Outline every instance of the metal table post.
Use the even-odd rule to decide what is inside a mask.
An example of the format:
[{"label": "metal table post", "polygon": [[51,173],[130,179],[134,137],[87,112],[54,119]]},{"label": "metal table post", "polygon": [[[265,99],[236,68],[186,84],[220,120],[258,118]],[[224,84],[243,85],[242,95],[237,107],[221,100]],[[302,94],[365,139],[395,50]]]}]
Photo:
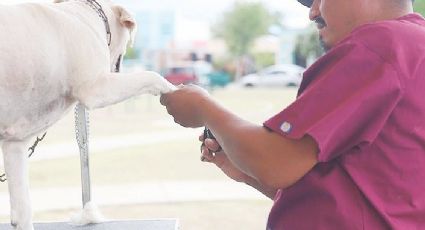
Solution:
[{"label": "metal table post", "polygon": [[75,130],[77,142],[79,147],[80,154],[81,172],[82,196],[83,208],[91,199],[91,184],[90,180],[89,157],[89,144],[88,140],[89,130],[89,121],[88,112],[82,104],[78,104],[75,109],[75,126],[76,130]]}]

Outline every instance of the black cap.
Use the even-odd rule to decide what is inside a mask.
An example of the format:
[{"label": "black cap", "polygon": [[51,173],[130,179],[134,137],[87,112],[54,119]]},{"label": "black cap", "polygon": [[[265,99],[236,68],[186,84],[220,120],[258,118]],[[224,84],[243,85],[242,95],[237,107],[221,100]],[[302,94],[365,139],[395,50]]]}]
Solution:
[{"label": "black cap", "polygon": [[305,6],[310,7],[311,7],[311,6],[313,2],[313,0],[298,0],[299,2]]}]

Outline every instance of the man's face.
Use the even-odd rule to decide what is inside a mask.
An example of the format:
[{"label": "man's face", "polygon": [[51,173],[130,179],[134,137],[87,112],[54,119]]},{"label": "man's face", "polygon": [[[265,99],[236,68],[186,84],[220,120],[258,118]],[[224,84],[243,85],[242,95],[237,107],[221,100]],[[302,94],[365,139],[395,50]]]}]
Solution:
[{"label": "man's face", "polygon": [[337,43],[349,35],[354,28],[370,20],[370,9],[365,7],[367,0],[314,0],[310,10],[310,20],[315,21],[319,32],[321,43],[326,51],[331,48]]}]

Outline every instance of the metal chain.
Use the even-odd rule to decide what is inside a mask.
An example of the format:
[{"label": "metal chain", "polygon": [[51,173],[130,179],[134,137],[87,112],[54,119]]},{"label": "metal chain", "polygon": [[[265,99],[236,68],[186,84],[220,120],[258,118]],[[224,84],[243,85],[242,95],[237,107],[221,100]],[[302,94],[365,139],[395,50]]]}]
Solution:
[{"label": "metal chain", "polygon": [[[40,139],[38,136],[37,136],[35,141],[33,145],[28,149],[29,153],[28,158],[30,158],[33,154],[35,151],[35,149],[39,143],[40,142],[44,139],[47,133],[46,131],[41,137]],[[1,176],[0,174],[0,182],[5,182],[7,180],[6,175],[4,172]]]},{"label": "metal chain", "polygon": [[42,136],[41,138],[37,137],[35,142],[34,143],[34,144],[27,150],[31,152],[29,154],[28,157],[29,159],[33,154],[35,150],[36,146],[37,148],[38,143],[42,141],[45,137],[47,133],[46,131]]},{"label": "metal chain", "polygon": [[7,180],[6,177],[5,173],[1,175],[0,176],[0,182],[2,182],[2,183],[6,181]]},{"label": "metal chain", "polygon": [[84,1],[88,6],[94,10],[103,21],[104,22],[107,38],[107,42],[109,47],[111,44],[112,38],[112,34],[110,28],[108,18],[103,10],[102,6],[95,0],[88,0]]},{"label": "metal chain", "polygon": [[[75,121],[75,132],[77,143],[80,148],[85,149],[86,147],[86,143],[82,143],[80,131],[81,131],[79,127],[79,113],[78,106],[80,105],[77,105],[74,111]],[[89,115],[87,110],[85,110],[85,116],[86,118],[85,122],[86,126],[87,138],[86,142],[88,142],[88,139],[90,127],[90,123],[89,118],[88,120]]]}]

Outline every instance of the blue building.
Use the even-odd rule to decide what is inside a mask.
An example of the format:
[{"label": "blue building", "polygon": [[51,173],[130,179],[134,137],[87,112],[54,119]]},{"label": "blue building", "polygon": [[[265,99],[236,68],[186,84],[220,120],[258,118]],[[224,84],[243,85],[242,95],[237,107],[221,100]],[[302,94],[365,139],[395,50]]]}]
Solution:
[{"label": "blue building", "polygon": [[161,53],[171,45],[175,37],[176,29],[175,30],[176,13],[169,10],[156,11],[148,10],[140,10],[134,13],[138,24],[138,29],[134,45],[134,49],[138,52],[138,62],[142,63],[147,69],[159,70],[161,67]]}]

